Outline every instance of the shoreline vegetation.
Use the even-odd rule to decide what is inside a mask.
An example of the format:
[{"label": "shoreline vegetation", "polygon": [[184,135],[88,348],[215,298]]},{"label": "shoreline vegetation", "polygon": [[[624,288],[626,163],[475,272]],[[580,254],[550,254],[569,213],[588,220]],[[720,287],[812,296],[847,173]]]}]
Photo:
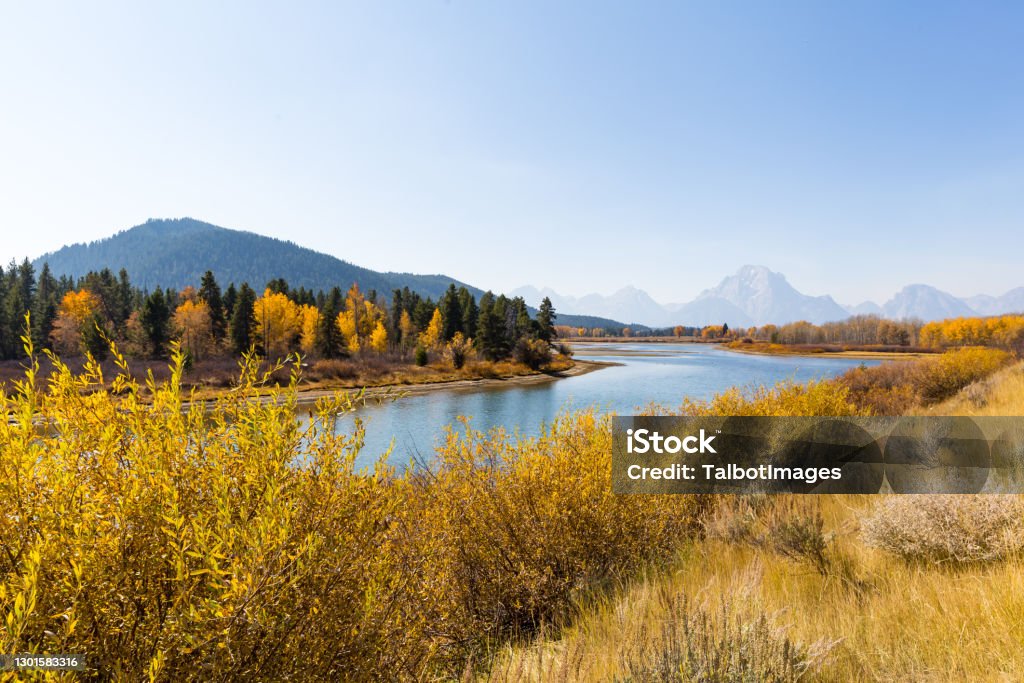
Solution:
[{"label": "shoreline vegetation", "polygon": [[785,355],[811,357],[822,356],[889,360],[896,359],[919,358],[940,353],[942,349],[926,347],[871,345],[806,344],[778,344],[762,341],[735,340],[723,343],[723,348],[735,352],[762,355]]},{"label": "shoreline vegetation", "polygon": [[[813,500],[791,497],[615,496],[610,483],[610,416],[588,411],[564,413],[531,438],[455,425],[424,466],[397,471],[381,461],[366,470],[355,467],[363,432],[336,433],[337,418],[356,407],[348,394],[318,397],[315,420],[297,421],[298,375],[285,387],[270,386],[257,358],[246,358],[234,392],[191,406],[181,384],[187,358],[175,351],[168,380],[148,379],[148,398],[114,347],[110,359],[119,370],[108,392],[97,362],[89,359],[78,373],[57,361],[45,382],[35,361],[2,397],[11,420],[0,426],[0,498],[9,504],[0,518],[0,652],[81,652],[101,676],[171,681],[219,678],[393,680],[585,681],[678,679],[681,671],[698,680],[905,680],[923,672],[950,672],[949,680],[1024,673],[1019,647],[1024,594],[1019,567],[1019,510],[996,496],[979,505],[929,498],[924,516],[876,497]],[[1022,363],[1000,349],[965,347],[919,359],[853,369],[834,379],[724,392],[707,401],[685,399],[668,414],[781,415],[904,414],[939,409],[951,400],[1020,413]],[[948,648],[968,624],[974,647]],[[247,400],[257,389],[278,400]],[[962,591],[964,576],[982,590]],[[888,522],[907,518],[898,535]]]},{"label": "shoreline vegetation", "polygon": [[[559,356],[537,370],[515,362],[495,363],[473,362],[457,370],[443,364],[421,367],[403,365],[369,374],[345,371],[346,378],[309,377],[309,363],[303,363],[303,375],[295,387],[299,404],[309,404],[341,392],[361,392],[366,399],[387,395],[408,395],[441,391],[542,383],[585,374],[621,364],[613,361],[573,359],[569,356]],[[202,367],[183,374],[180,381],[182,390],[194,401],[214,404],[218,398],[235,391],[234,381],[237,377],[238,365],[232,361],[233,369],[221,363],[205,372]],[[254,388],[253,398],[270,394],[288,384],[292,365],[285,363],[271,373],[271,381],[264,386]],[[128,362],[129,368],[136,377],[152,373],[160,382],[169,379],[169,365],[164,361],[142,364]],[[24,363],[0,362],[0,389],[13,390],[13,383],[24,374]],[[114,362],[98,363],[101,375],[110,379],[103,383],[103,391],[113,390],[118,368]],[[42,359],[39,379],[47,380],[53,369],[48,360]],[[143,385],[138,392],[143,401],[148,400],[149,390]],[[68,364],[79,371],[84,368],[84,362]],[[264,362],[261,366],[265,371],[272,367]]]}]

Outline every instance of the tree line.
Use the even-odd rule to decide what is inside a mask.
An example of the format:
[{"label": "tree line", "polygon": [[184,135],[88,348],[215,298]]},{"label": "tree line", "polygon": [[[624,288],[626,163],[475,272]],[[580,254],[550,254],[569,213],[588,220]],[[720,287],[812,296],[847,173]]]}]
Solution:
[{"label": "tree line", "polygon": [[555,310],[547,298],[533,318],[523,298],[486,293],[478,300],[466,288],[451,284],[437,301],[406,288],[392,290],[390,301],[374,289],[364,293],[354,284],[344,292],[339,286],[326,292],[290,287],[284,279],[270,280],[260,293],[247,282],[222,288],[211,270],[202,275],[198,288],[144,290],[134,286],[124,268],[116,276],[109,268],[77,278],[55,277],[45,263],[37,276],[28,260],[0,269],[0,359],[23,358],[24,316],[30,312],[30,333],[36,348],[49,348],[63,356],[91,355],[103,359],[112,340],[131,357],[159,359],[167,356],[171,342],[178,341],[192,359],[243,354],[252,349],[274,359],[293,352],[323,358],[341,358],[361,354],[410,353],[420,365],[427,363],[431,354],[443,355],[459,368],[471,351],[493,362],[511,357],[537,367],[550,357],[550,343],[556,339]]}]

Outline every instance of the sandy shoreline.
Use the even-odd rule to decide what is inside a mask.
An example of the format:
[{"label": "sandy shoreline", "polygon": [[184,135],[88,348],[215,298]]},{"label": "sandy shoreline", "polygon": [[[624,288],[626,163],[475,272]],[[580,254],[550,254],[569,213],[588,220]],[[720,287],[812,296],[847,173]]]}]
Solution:
[{"label": "sandy shoreline", "polygon": [[873,360],[889,360],[914,359],[936,355],[931,353],[905,352],[855,351],[857,350],[810,353],[777,353],[760,351],[753,349],[738,348],[722,345],[725,350],[733,352],[751,355],[782,357],[829,358],[843,358]]},{"label": "sandy shoreline", "polygon": [[[573,366],[566,370],[547,373],[543,372],[505,378],[456,379],[448,381],[432,382],[417,384],[394,384],[365,387],[364,398],[369,399],[391,396],[405,396],[422,394],[443,390],[474,390],[504,386],[517,386],[543,383],[580,375],[621,364],[613,362],[575,360]],[[315,404],[318,400],[342,393],[356,394],[364,388],[358,387],[316,388],[303,391],[300,386],[296,399],[296,405],[307,406]],[[213,405],[217,399],[205,399],[198,402]],[[253,396],[260,400],[270,400],[271,396]]]}]

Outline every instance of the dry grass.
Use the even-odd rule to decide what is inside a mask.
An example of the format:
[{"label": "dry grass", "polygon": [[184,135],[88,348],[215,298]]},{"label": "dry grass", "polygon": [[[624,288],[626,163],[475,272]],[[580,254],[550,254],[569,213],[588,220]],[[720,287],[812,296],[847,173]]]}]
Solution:
[{"label": "dry grass", "polygon": [[1024,548],[1024,500],[1015,495],[928,495],[924,496],[901,496],[885,498],[863,522],[864,539],[868,544],[891,553],[907,561],[937,564],[969,564],[1002,560],[1017,554]]},{"label": "dry grass", "polygon": [[[613,592],[580,602],[574,624],[558,633],[498,651],[490,681],[726,680],[791,680],[774,672],[798,673],[802,681],[1024,681],[1024,560],[1018,551],[1024,539],[1024,498],[1018,496],[932,497],[832,496],[817,498],[777,496],[725,498],[704,518],[705,537],[686,543],[670,569],[650,572]],[[685,665],[690,642],[717,643],[750,650],[734,633],[756,634],[763,652],[777,653],[788,643],[793,659],[766,658],[777,665],[742,678],[696,676],[664,678],[657,667],[636,671],[637,652],[641,660]],[[911,411],[955,415],[1023,415],[1024,406],[1024,362],[991,373],[986,363],[984,377],[943,402]],[[702,635],[692,636],[691,617],[672,614],[679,602],[696,607]],[[710,619],[726,605],[727,618]],[[726,408],[729,396],[717,400]]]},{"label": "dry grass", "polygon": [[[668,604],[662,596],[688,596],[698,604],[717,605],[725,601],[758,607],[752,623],[766,614],[772,628],[801,652],[814,654],[803,679],[831,681],[1012,681],[1024,678],[1024,564],[1017,558],[963,570],[911,564],[862,543],[856,520],[867,512],[871,497],[829,497],[820,506],[831,551],[848,559],[856,568],[865,589],[859,590],[767,547],[713,538],[687,546],[672,571],[654,574],[623,588],[615,595],[582,607],[580,620],[557,641],[539,641],[500,653],[491,679],[498,681],[603,681],[629,678],[628,653],[651,642],[649,633],[667,618]],[[780,497],[767,506],[795,504]]]},{"label": "dry grass", "polygon": [[974,416],[1024,416],[1024,362],[1018,362],[989,377],[978,381],[966,387],[964,391],[943,402],[922,411],[927,414]]}]

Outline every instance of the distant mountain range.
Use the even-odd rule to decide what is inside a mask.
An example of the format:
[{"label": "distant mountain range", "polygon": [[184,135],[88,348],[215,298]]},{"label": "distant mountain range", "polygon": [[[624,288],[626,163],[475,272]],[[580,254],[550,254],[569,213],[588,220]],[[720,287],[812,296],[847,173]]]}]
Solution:
[{"label": "distant mountain range", "polygon": [[872,314],[894,319],[918,318],[925,321],[961,316],[990,315],[1024,311],[1024,286],[997,297],[983,295],[962,299],[927,285],[915,284],[907,286],[882,305],[869,301],[853,306],[842,306],[829,296],[811,296],[800,293],[782,275],[762,266],[747,265],[722,280],[716,287],[705,290],[692,301],[681,304],[659,304],[644,291],[633,287],[626,287],[608,296],[593,294],[578,298],[562,296],[550,289],[520,288],[512,293],[523,297],[528,304],[535,305],[545,296],[549,297],[557,310],[567,312],[586,311],[591,314],[657,327],[667,327],[679,324],[695,326],[726,323],[739,327],[806,320],[817,324],[844,319],[857,314]]},{"label": "distant mountain range", "polygon": [[[34,260],[37,271],[46,261],[55,275],[81,276],[91,270],[126,268],[133,282],[142,288],[196,286],[205,270],[212,270],[222,284],[248,282],[259,290],[269,279],[284,278],[291,286],[317,290],[357,283],[365,291],[374,289],[388,297],[393,289],[406,287],[437,300],[449,285],[464,286],[478,298],[483,290],[441,274],[428,275],[374,271],[290,242],[186,218],[170,220],[152,220],[98,241],[70,245]],[[692,326],[727,323],[739,327],[806,320],[817,323],[840,320],[855,314],[874,314],[896,319],[917,318],[926,321],[960,316],[987,315],[1024,311],[1024,286],[998,297],[983,295],[962,299],[924,284],[910,284],[881,305],[868,301],[854,306],[842,306],[829,296],[808,296],[791,287],[784,276],[765,267],[747,265],[687,303],[661,304],[636,287],[626,287],[609,296],[591,294],[577,298],[561,295],[551,289],[521,288],[506,294],[523,297],[531,307],[537,307],[545,296],[550,297],[558,314],[557,323],[574,326],[620,328],[626,324],[651,327]]]},{"label": "distant mountain range", "polygon": [[[429,275],[374,271],[293,243],[244,231],[227,229],[189,218],[177,219],[154,219],[101,240],[70,245],[39,257],[33,263],[37,271],[47,262],[54,275],[82,276],[90,271],[126,269],[133,283],[143,288],[198,286],[205,270],[212,270],[221,284],[247,282],[259,291],[271,279],[284,278],[291,287],[325,291],[335,286],[346,289],[354,282],[364,291],[375,290],[389,298],[393,289],[406,287],[437,300],[450,285],[464,286],[479,299],[483,290],[441,274]],[[623,322],[587,315],[572,315],[558,311],[558,323],[588,327],[623,327]]]}]

